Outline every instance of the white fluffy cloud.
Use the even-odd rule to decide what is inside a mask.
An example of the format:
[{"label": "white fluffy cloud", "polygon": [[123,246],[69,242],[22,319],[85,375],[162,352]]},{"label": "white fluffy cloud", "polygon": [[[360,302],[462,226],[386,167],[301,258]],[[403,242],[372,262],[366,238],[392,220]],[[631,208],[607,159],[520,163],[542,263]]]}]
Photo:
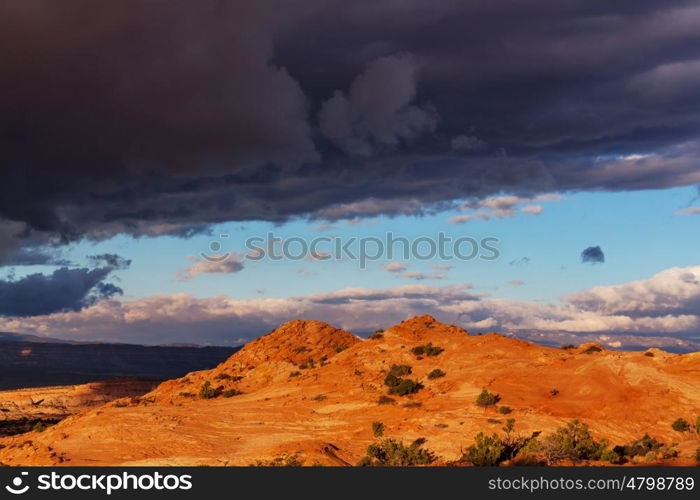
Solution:
[{"label": "white fluffy cloud", "polygon": [[653,345],[687,350],[700,348],[697,338],[700,331],[700,266],[669,269],[647,279],[614,286],[597,287],[565,297],[561,305],[493,298],[472,292],[470,285],[448,286],[407,285],[387,289],[352,288],[301,297],[234,299],[226,297],[197,298],[184,294],[157,296],[136,300],[106,300],[80,311],[13,320],[0,318],[0,330],[42,334],[75,339],[152,343],[195,342],[206,344],[233,344],[255,337],[295,317],[316,318],[356,332],[368,331],[393,324],[414,315],[432,314],[442,321],[457,324],[471,330],[509,332],[534,341],[557,343],[596,340],[612,347]]},{"label": "white fluffy cloud", "polygon": [[517,208],[520,207],[520,212],[531,215],[538,215],[542,213],[544,207],[537,203],[545,202],[558,201],[564,199],[562,195],[551,193],[530,197],[524,197],[512,195],[495,196],[479,200],[469,201],[462,204],[459,208],[469,213],[452,217],[448,220],[454,224],[463,224],[475,220],[484,220],[508,218],[517,215]]}]

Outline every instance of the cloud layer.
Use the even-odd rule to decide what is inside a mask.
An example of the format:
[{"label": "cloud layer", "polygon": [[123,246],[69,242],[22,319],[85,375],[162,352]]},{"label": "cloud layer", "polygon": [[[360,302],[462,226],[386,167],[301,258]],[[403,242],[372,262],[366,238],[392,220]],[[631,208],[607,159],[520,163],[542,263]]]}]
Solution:
[{"label": "cloud layer", "polygon": [[614,286],[597,287],[565,297],[562,305],[491,298],[474,291],[470,285],[448,286],[406,285],[388,289],[348,288],[329,293],[287,298],[232,299],[227,297],[197,298],[184,294],[151,297],[134,301],[104,300],[78,312],[66,312],[18,320],[0,319],[0,330],[54,335],[85,340],[114,340],[149,343],[165,343],[186,341],[213,344],[236,344],[258,336],[283,322],[296,317],[317,318],[356,332],[364,332],[388,326],[414,315],[432,314],[442,321],[457,324],[473,331],[496,331],[514,334],[537,342],[562,343],[596,340],[612,347],[635,347],[652,345],[677,350],[697,350],[700,346],[700,266],[668,269],[648,279]]},{"label": "cloud layer", "polygon": [[700,9],[695,1],[675,0],[561,2],[553,0],[500,4],[483,1],[460,3],[306,1],[218,2],[155,1],[137,4],[34,1],[4,3],[0,9],[0,90],[4,96],[0,111],[0,258],[8,262],[16,248],[43,240],[59,244],[82,237],[103,238],[120,232],[139,235],[192,234],[217,221],[258,219],[279,221],[298,216],[334,219],[379,214],[422,213],[447,207],[456,199],[479,199],[505,192],[528,197],[551,191],[652,189],[700,183],[698,136],[700,44],[697,34]]}]

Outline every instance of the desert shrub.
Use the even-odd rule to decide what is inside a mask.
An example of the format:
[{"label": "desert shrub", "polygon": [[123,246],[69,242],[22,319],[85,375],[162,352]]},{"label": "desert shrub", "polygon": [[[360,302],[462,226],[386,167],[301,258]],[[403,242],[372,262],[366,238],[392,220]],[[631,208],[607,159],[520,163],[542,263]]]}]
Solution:
[{"label": "desert shrub", "polygon": [[650,452],[655,452],[664,446],[664,444],[646,434],[639,439],[630,442],[622,446],[617,446],[613,449],[615,451],[623,456],[628,457],[645,456]]},{"label": "desert shrub", "polygon": [[383,436],[385,428],[384,424],[382,422],[376,421],[372,423],[372,427],[373,435],[378,438]]},{"label": "desert shrub", "polygon": [[565,344],[561,346],[561,349],[566,350],[574,349],[578,347],[577,346],[573,344]]},{"label": "desert shrub", "polygon": [[503,406],[499,407],[499,413],[505,415],[509,414],[513,411],[512,410],[509,406]]},{"label": "desert shrub", "polygon": [[323,394],[318,394],[312,398],[312,400],[317,401],[322,401],[328,398],[327,397],[327,396]]},{"label": "desert shrub", "polygon": [[673,430],[680,432],[684,432],[689,430],[690,429],[690,425],[689,424],[686,420],[682,418],[678,418],[673,422],[671,426]]},{"label": "desert shrub", "polygon": [[428,375],[428,379],[432,380],[435,379],[440,378],[445,376],[446,374],[445,372],[439,369],[433,369]]},{"label": "desert shrub", "polygon": [[230,380],[231,378],[232,377],[228,374],[224,373],[219,373],[221,374],[217,374],[214,378],[217,380]]},{"label": "desert shrub", "polygon": [[309,349],[305,346],[299,346],[293,349],[295,350],[292,350],[296,353],[301,353],[309,351]]},{"label": "desert shrub", "polygon": [[308,369],[315,368],[315,364],[313,359],[309,358],[301,363],[299,366],[300,369]]},{"label": "desert shrub", "polygon": [[[404,395],[415,393],[423,387],[422,384],[411,379],[405,379],[398,377],[392,373],[388,373],[384,380],[384,384],[389,388],[389,394]],[[405,364],[400,366],[406,366]]]},{"label": "desert shrub", "polygon": [[358,466],[407,466],[428,465],[434,462],[437,457],[429,450],[423,448],[424,440],[420,439],[416,440],[409,445],[405,445],[401,442],[393,439],[385,439],[379,442],[369,445],[366,451],[366,455],[358,464]]},{"label": "desert shrub", "polygon": [[397,386],[400,380],[400,378],[395,375],[391,373],[387,374],[384,380],[384,385],[388,386],[389,387],[393,387]]},{"label": "desert shrub", "polygon": [[378,329],[380,330],[376,330],[373,334],[370,335],[369,339],[370,339],[374,340],[381,339],[385,336],[383,334],[384,330],[382,329]]},{"label": "desert shrub", "polygon": [[235,389],[230,389],[223,392],[222,395],[224,398],[228,398],[239,395],[243,394],[244,393],[240,391]]},{"label": "desert shrub", "polygon": [[549,392],[551,396],[555,396],[559,394],[560,391],[558,389],[554,388],[552,388]]},{"label": "desert shrub", "polygon": [[424,345],[413,347],[411,351],[414,355],[419,356],[425,355],[428,356],[437,356],[445,350],[442,348],[437,346],[433,346],[432,343],[429,343]]},{"label": "desert shrub", "polygon": [[588,354],[596,353],[597,352],[601,352],[602,350],[599,346],[595,345],[590,345],[590,346],[586,348],[583,352],[583,353]]},{"label": "desert shrub", "polygon": [[231,376],[230,379],[232,382],[236,382],[241,380],[245,377],[241,376]]},{"label": "desert shrub", "polygon": [[299,371],[292,371],[291,373],[290,371],[289,377],[296,377],[301,375],[301,372]]},{"label": "desert shrub", "polygon": [[196,395],[190,392],[181,392],[180,391],[179,396],[183,397],[192,398],[196,397],[194,396]]},{"label": "desert shrub", "polygon": [[515,419],[507,419],[506,425],[502,429],[505,434],[503,438],[494,433],[490,436],[480,432],[476,435],[474,444],[467,448],[467,451],[463,453],[462,460],[470,462],[475,466],[496,466],[506,460],[512,460],[522,451],[526,450],[535,439],[539,433],[535,433],[528,437],[519,436],[514,433]]},{"label": "desert shrub", "polygon": [[624,457],[618,452],[613,449],[606,449],[601,453],[600,458],[601,461],[608,462],[612,464],[622,464],[624,461]]},{"label": "desert shrub", "polygon": [[700,434],[700,416],[699,414],[696,418],[695,425],[695,429],[696,433]]},{"label": "desert shrub", "polygon": [[502,457],[504,450],[504,445],[496,433],[489,436],[481,432],[476,435],[474,444],[468,447],[462,458],[475,466],[497,466],[503,461]]},{"label": "desert shrub", "polygon": [[394,377],[399,377],[404,375],[408,375],[412,373],[412,368],[408,365],[397,365],[395,364],[390,367],[389,374],[396,376]]},{"label": "desert shrub", "polygon": [[128,402],[124,401],[117,401],[114,406],[117,408],[124,408],[129,406]]},{"label": "desert shrub", "polygon": [[542,443],[542,449],[550,463],[568,459],[574,462],[582,460],[598,460],[606,447],[606,443],[602,441],[600,442],[595,441],[591,434],[588,426],[576,419],[571,421],[564,427],[560,427],[552,434],[545,437]]},{"label": "desert shrub", "polygon": [[477,396],[476,401],[476,405],[482,407],[488,407],[496,405],[500,400],[500,396],[497,394],[489,392],[486,388],[483,388],[481,393]]},{"label": "desert shrub", "polygon": [[677,457],[679,454],[678,450],[672,446],[668,446],[664,445],[655,452],[650,452],[645,456],[645,460],[649,461],[653,461],[661,459],[667,459]]},{"label": "desert shrub", "polygon": [[425,350],[424,346],[420,345],[422,346],[417,346],[412,348],[411,351],[414,355],[419,356],[421,356],[425,354]]},{"label": "desert shrub", "polygon": [[412,394],[418,392],[424,386],[420,383],[411,379],[403,379],[399,378],[397,384],[389,388],[389,394],[395,394],[401,396]]},{"label": "desert shrub", "polygon": [[199,397],[205,399],[209,399],[216,398],[219,394],[217,390],[211,386],[211,381],[205,381],[201,387],[199,393]]},{"label": "desert shrub", "polygon": [[349,346],[347,345],[344,345],[340,346],[336,346],[335,348],[335,352],[338,353],[342,352],[347,349],[348,349]]},{"label": "desert shrub", "polygon": [[650,357],[654,357],[654,353],[649,351],[648,351],[644,353],[644,356]]},{"label": "desert shrub", "polygon": [[393,398],[383,395],[378,398],[377,404],[382,405],[393,404],[396,402]]}]

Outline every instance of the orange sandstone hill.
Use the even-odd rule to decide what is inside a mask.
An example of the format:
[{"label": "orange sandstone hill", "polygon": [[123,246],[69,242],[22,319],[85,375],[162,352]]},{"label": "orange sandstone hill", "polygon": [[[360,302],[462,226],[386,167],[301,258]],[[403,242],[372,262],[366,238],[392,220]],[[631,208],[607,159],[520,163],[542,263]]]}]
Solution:
[{"label": "orange sandstone hill", "polygon": [[[419,438],[444,462],[459,460],[462,450],[473,443],[476,433],[500,432],[507,417],[516,419],[516,430],[526,436],[536,432],[550,433],[574,418],[588,424],[595,439],[607,439],[611,444],[626,443],[647,434],[678,449],[680,463],[689,463],[700,443],[696,431],[675,431],[671,424],[680,417],[692,423],[700,412],[700,353],[671,354],[655,349],[644,352],[608,351],[594,343],[567,350],[546,347],[495,334],[471,335],[459,327],[442,324],[428,315],[405,321],[366,341],[319,321],[294,320],[249,344],[214,369],[165,382],[143,397],[121,399],[70,417],[47,430],[0,439],[0,462],[13,465],[248,465],[294,455],[308,464],[337,465],[356,464],[373,441],[372,422],[383,422],[385,435],[407,443]],[[411,367],[406,377],[423,385],[421,389],[409,395],[389,395],[385,379],[394,364]],[[501,397],[496,406],[483,408],[474,403],[483,388]],[[498,411],[502,405],[512,410],[507,416]],[[436,368],[445,375],[428,377]]]}]

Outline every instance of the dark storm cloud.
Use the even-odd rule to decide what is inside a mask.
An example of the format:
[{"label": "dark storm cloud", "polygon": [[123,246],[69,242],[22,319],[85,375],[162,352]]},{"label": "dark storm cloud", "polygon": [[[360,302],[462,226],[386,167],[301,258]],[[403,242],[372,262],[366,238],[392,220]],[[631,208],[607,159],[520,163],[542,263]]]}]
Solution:
[{"label": "dark storm cloud", "polygon": [[121,256],[116,254],[109,253],[94,255],[87,257],[94,265],[104,265],[113,269],[117,270],[121,270],[126,269],[130,266],[132,261]]},{"label": "dark storm cloud", "polygon": [[12,249],[39,238],[58,244],[84,237],[99,239],[118,233],[149,236],[203,232],[211,222],[257,219],[279,221],[299,215],[331,219],[357,215],[424,213],[449,207],[453,199],[506,191],[521,195],[556,190],[613,190],[650,189],[700,183],[698,127],[700,123],[700,7],[697,2],[676,0],[603,2],[544,0],[534,2],[302,1],[223,2],[219,0],[118,2],[28,0],[2,3],[0,13],[0,259],[7,261]]},{"label": "dark storm cloud", "polygon": [[19,279],[0,280],[0,315],[9,316],[34,316],[67,311],[77,311],[100,300],[123,292],[120,288],[104,281],[113,269],[109,267],[91,269],[81,268],[75,269],[61,268],[48,275],[37,273],[28,275]]},{"label": "dark storm cloud", "polygon": [[605,262],[605,257],[603,252],[600,246],[592,246],[584,249],[581,253],[580,257],[582,263],[594,264],[603,263]]}]

